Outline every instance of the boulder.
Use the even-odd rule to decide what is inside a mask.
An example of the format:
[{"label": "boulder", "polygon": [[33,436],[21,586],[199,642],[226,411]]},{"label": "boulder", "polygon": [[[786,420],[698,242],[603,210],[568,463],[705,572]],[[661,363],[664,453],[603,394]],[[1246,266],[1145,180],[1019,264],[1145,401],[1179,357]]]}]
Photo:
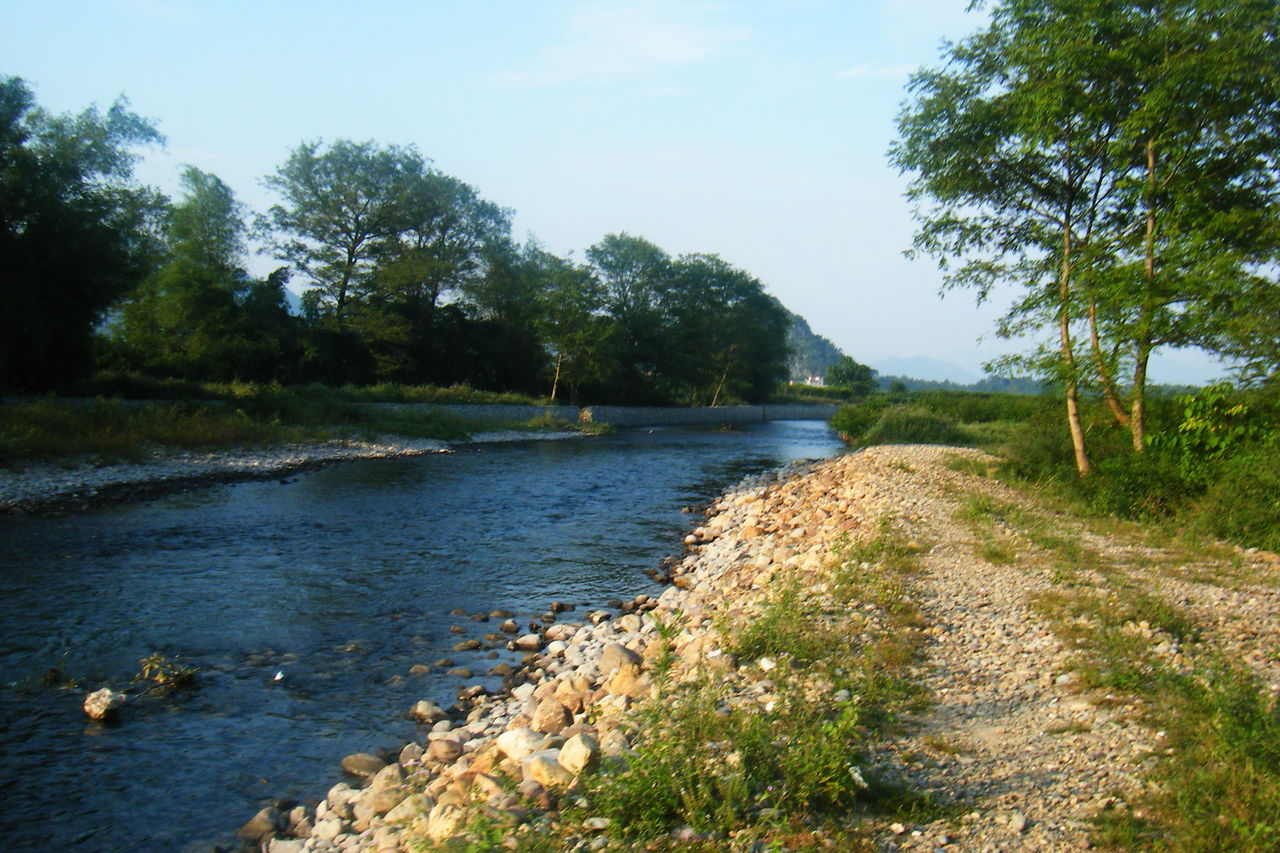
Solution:
[{"label": "boulder", "polygon": [[384,819],[389,823],[407,823],[422,815],[429,814],[435,804],[431,799],[424,794],[412,794],[404,799],[385,814]]},{"label": "boulder", "polygon": [[344,757],[341,763],[342,769],[346,772],[356,776],[371,777],[375,775],[385,767],[386,763],[380,758],[368,753],[357,753]]},{"label": "boulder", "polygon": [[463,755],[463,746],[459,741],[450,739],[437,739],[430,742],[427,749],[427,756],[432,760],[442,764],[451,764]]},{"label": "boulder", "polygon": [[533,781],[547,789],[568,787],[573,782],[574,776],[559,763],[559,749],[548,749],[539,751],[526,756],[521,762],[522,775],[524,779]]},{"label": "boulder", "polygon": [[446,712],[433,702],[426,700],[419,700],[410,711],[410,716],[419,721],[431,723],[447,718],[448,716]]},{"label": "boulder", "polygon": [[550,734],[556,734],[573,722],[572,715],[562,702],[552,695],[540,701],[531,716],[530,727],[535,731]]},{"label": "boulder", "polygon": [[433,840],[438,842],[443,841],[461,832],[464,827],[466,814],[463,809],[455,805],[447,803],[438,803],[430,811],[427,822],[427,834]]},{"label": "boulder", "polygon": [[273,838],[267,848],[268,853],[304,853],[305,849],[305,842],[300,839],[289,839]]},{"label": "boulder", "polygon": [[639,654],[617,643],[610,643],[604,647],[599,660],[599,669],[602,674],[607,675],[623,665],[629,664],[639,667],[642,663],[642,659]]},{"label": "boulder", "polygon": [[103,688],[89,694],[84,700],[83,709],[90,718],[101,720],[113,715],[116,709],[124,703],[127,697],[123,694],[107,688]]},{"label": "boulder", "polygon": [[497,737],[495,741],[497,748],[513,762],[518,762],[528,755],[541,748],[546,743],[547,737],[527,727],[518,727],[503,733]]},{"label": "boulder", "polygon": [[537,633],[530,633],[517,638],[513,643],[516,649],[527,651],[536,651],[542,648],[542,639]]},{"label": "boulder", "polygon": [[558,758],[559,763],[570,773],[576,776],[595,768],[599,762],[600,749],[599,745],[593,737],[585,733],[578,733],[571,737],[561,746]]},{"label": "boulder", "polygon": [[283,828],[283,818],[281,812],[273,807],[268,807],[261,810],[237,831],[237,837],[254,844],[260,844]]}]

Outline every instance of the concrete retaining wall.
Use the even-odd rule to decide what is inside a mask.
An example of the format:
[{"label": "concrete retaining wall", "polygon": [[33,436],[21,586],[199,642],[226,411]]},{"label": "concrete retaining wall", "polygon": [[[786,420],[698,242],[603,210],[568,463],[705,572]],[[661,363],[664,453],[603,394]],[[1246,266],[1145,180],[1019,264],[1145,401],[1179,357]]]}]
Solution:
[{"label": "concrete retaining wall", "polygon": [[777,420],[830,420],[838,407],[817,405],[781,405],[777,406],[747,406],[688,408],[660,407],[595,406],[582,409],[582,420],[597,423],[607,423],[617,427],[672,425],[709,425],[755,423]]},{"label": "concrete retaining wall", "polygon": [[437,404],[415,403],[366,403],[361,405],[371,409],[423,414],[436,412],[461,419],[505,423],[518,423],[548,416],[571,422],[577,422],[580,416],[578,408],[569,406],[546,406],[507,404]]}]

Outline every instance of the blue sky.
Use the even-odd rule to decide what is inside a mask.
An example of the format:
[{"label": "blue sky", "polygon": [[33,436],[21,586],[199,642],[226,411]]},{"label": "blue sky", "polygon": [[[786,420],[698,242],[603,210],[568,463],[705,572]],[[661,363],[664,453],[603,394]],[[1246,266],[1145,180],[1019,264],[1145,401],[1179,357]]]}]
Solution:
[{"label": "blue sky", "polygon": [[[302,140],[343,138],[415,145],[441,170],[475,185],[485,197],[514,210],[517,236],[535,235],[551,252],[576,255],[609,232],[642,234],[671,253],[712,252],[758,276],[776,296],[857,360],[871,363],[892,357],[927,356],[978,372],[981,362],[1016,347],[990,334],[1001,302],[978,309],[969,293],[938,296],[939,275],[932,262],[903,259],[913,229],[901,179],[885,159],[909,71],[937,60],[942,39],[958,39],[982,24],[964,0],[788,0],[732,2],[657,0],[472,0],[468,2],[189,2],[185,0],[68,0],[47,4],[0,0],[0,73],[28,79],[43,106],[62,113],[128,96],[135,111],[158,122],[168,148],[149,152],[138,177],[173,194],[183,163],[216,173],[253,209],[263,209],[273,200],[259,183]],[[1199,381],[1216,372],[1210,361],[1192,354],[1163,359],[1154,370],[1157,381]],[[276,266],[266,257],[253,260],[256,272]]]}]

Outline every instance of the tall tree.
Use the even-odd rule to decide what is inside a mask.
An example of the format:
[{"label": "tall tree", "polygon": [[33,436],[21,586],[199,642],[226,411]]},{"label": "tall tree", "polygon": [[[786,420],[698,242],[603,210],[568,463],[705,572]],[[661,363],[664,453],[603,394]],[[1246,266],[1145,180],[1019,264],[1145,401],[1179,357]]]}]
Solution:
[{"label": "tall tree", "polygon": [[662,354],[661,334],[665,321],[663,314],[665,293],[670,281],[671,259],[661,248],[643,238],[620,233],[607,235],[601,241],[587,249],[586,256],[596,275],[605,287],[608,310],[615,324],[612,339],[615,346],[621,397],[628,402],[643,402],[655,398],[654,378],[659,368],[657,360]]},{"label": "tall tree", "polygon": [[120,338],[131,364],[156,374],[208,380],[252,379],[265,380],[281,378],[289,367],[286,363],[293,336],[293,322],[283,304],[283,278],[280,274],[265,281],[254,281],[243,268],[245,227],[243,206],[236,201],[230,188],[216,176],[188,166],[181,176],[185,196],[168,212],[164,232],[167,250],[161,267],[135,291],[123,306],[115,337]]},{"label": "tall tree", "polygon": [[[1079,414],[1080,388],[1096,382],[1116,418],[1131,429],[1135,451],[1144,447],[1146,368],[1151,352],[1159,345],[1187,345],[1204,339],[1192,322],[1220,291],[1275,253],[1261,224],[1275,210],[1277,60],[1275,4],[1205,0],[1118,2],[1111,0],[1008,0],[993,8],[990,27],[948,50],[948,66],[915,74],[890,159],[902,169],[916,173],[909,194],[917,202],[916,250],[936,256],[948,271],[947,286],[977,287],[980,301],[1000,282],[1020,283],[1023,292],[999,326],[1010,337],[1052,324],[1058,341],[1028,358],[1066,389],[1067,419],[1081,475],[1091,468]],[[1123,403],[1117,377],[1126,364],[1131,373],[1128,404]]]},{"label": "tall tree", "polygon": [[147,275],[155,258],[155,218],[163,203],[159,195],[132,182],[137,146],[162,140],[153,125],[130,111],[122,98],[103,113],[92,107],[77,115],[54,116],[40,109],[26,83],[19,78],[0,78],[0,259],[0,289],[6,309],[0,313],[0,388],[39,390],[61,386],[90,370],[92,334],[108,307]]}]

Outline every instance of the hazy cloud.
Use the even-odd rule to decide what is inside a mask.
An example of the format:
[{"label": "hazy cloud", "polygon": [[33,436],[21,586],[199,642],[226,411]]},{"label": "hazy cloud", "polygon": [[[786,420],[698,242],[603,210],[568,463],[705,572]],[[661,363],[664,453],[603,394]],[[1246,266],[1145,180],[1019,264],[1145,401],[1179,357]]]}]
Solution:
[{"label": "hazy cloud", "polygon": [[747,39],[751,33],[745,26],[711,20],[718,7],[701,4],[670,2],[618,2],[590,2],[576,9],[568,19],[564,40],[539,52],[526,69],[495,74],[493,79],[503,85],[515,88],[546,86],[586,78],[638,76],[692,64],[713,56],[726,46]]}]

